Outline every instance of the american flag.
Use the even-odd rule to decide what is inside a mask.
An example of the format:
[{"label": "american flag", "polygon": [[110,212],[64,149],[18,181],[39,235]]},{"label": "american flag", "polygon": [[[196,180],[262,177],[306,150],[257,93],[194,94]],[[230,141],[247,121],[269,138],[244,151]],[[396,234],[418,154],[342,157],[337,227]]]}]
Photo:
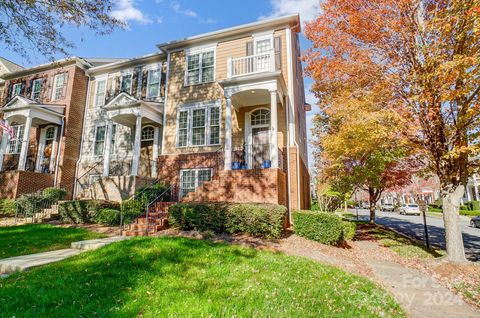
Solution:
[{"label": "american flag", "polygon": [[10,137],[10,140],[15,140],[16,138],[13,127],[8,124],[5,120],[1,120],[0,118],[0,129],[4,130],[6,134],[7,133]]}]

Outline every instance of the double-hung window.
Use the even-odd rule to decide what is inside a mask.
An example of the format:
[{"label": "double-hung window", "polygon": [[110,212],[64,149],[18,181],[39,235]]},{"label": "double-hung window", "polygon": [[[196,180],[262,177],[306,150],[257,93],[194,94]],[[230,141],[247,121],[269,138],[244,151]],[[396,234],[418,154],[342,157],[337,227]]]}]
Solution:
[{"label": "double-hung window", "polygon": [[101,79],[97,81],[96,85],[95,102],[95,106],[102,106],[105,104],[106,86],[106,79]]},{"label": "double-hung window", "polygon": [[64,73],[60,74],[57,74],[54,79],[54,86],[52,96],[52,100],[57,100],[62,98],[64,89],[66,74]]},{"label": "double-hung window", "polygon": [[206,83],[214,81],[215,59],[215,52],[212,48],[212,50],[205,51],[197,53],[189,53],[187,56],[186,83],[186,85],[190,85],[197,84]]},{"label": "double-hung window", "polygon": [[20,94],[22,86],[22,84],[20,83],[16,83],[18,84],[14,84],[12,90],[11,96],[12,98]]},{"label": "double-hung window", "polygon": [[148,71],[147,84],[147,98],[154,98],[159,96],[160,92],[160,69],[152,69]]},{"label": "double-hung window", "polygon": [[[103,156],[104,152],[107,126],[103,125],[99,126],[97,126],[95,134],[94,149],[94,156]],[[110,150],[110,154],[113,154],[115,151],[116,142],[116,137],[117,125],[113,123],[112,127],[111,142]]]},{"label": "double-hung window", "polygon": [[31,97],[33,100],[37,100],[40,98],[41,94],[43,79],[36,79],[33,81],[31,93]]},{"label": "double-hung window", "polygon": [[196,187],[200,186],[207,181],[211,181],[212,177],[212,169],[208,168],[203,168],[201,169],[193,169],[181,170],[180,175],[180,198],[186,196],[189,192],[193,192]]},{"label": "double-hung window", "polygon": [[25,125],[16,125],[12,126],[15,138],[13,140],[11,139],[9,140],[7,148],[7,153],[10,154],[16,154],[20,153],[21,147],[21,142],[23,138],[24,126]]},{"label": "double-hung window", "polygon": [[126,73],[121,76],[120,90],[121,92],[125,92],[129,94],[131,94],[132,80],[132,74]]},{"label": "double-hung window", "polygon": [[208,104],[206,105],[180,108],[178,113],[177,132],[177,147],[197,146],[218,145],[220,142],[220,107],[216,104]]}]

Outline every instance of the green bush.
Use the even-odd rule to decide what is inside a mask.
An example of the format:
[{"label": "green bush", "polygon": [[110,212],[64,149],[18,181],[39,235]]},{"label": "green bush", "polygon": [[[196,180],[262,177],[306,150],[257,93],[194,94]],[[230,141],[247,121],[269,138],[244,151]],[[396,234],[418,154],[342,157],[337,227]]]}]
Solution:
[{"label": "green bush", "polygon": [[348,221],[342,221],[342,223],[343,231],[342,229],[343,240],[351,240],[355,237],[356,231],[356,223]]},{"label": "green bush", "polygon": [[339,243],[343,240],[343,236],[344,226],[340,217],[332,213],[328,213],[311,211],[297,211],[293,213],[293,225],[294,233],[300,236],[328,245],[335,245]]},{"label": "green bush", "polygon": [[43,197],[48,200],[56,201],[63,200],[67,194],[67,192],[65,189],[50,187],[49,188],[45,188],[42,192]]},{"label": "green bush", "polygon": [[169,187],[169,186],[165,184],[161,183],[155,183],[157,184],[141,187],[137,190],[135,196],[136,196],[136,200],[140,201],[146,207],[147,204],[155,199],[160,195],[165,193],[166,194],[162,197],[161,201],[165,202],[167,201],[171,201],[171,193],[165,191],[167,191]]},{"label": "green bush", "polygon": [[480,210],[480,201],[472,201],[468,202],[470,203],[470,209],[468,210]]},{"label": "green bush", "polygon": [[16,212],[16,204],[14,200],[8,199],[0,199],[0,215],[10,216],[14,216]]},{"label": "green bush", "polygon": [[124,200],[121,204],[121,208],[122,216],[123,220],[122,221],[123,224],[128,224],[132,223],[135,219],[144,213],[145,213],[145,207],[143,203],[136,200]]},{"label": "green bush", "polygon": [[102,208],[97,211],[93,218],[94,222],[94,223],[112,226],[116,226],[120,224],[120,215],[121,211],[119,210],[106,208]]},{"label": "green bush", "polygon": [[466,210],[470,210],[472,209],[468,206],[470,205],[460,205],[459,209],[461,210],[468,211]]},{"label": "green bush", "polygon": [[50,205],[45,198],[41,192],[34,193],[21,195],[16,201],[18,213],[26,217],[32,216],[36,213],[40,213],[44,209],[50,206]]},{"label": "green bush", "polygon": [[61,217],[64,222],[76,224],[83,223],[95,223],[95,217],[99,210],[104,209],[110,209],[119,210],[121,206],[117,202],[101,200],[76,200],[63,202],[59,205],[59,213]]},{"label": "green bush", "polygon": [[282,232],[287,210],[282,206],[271,204],[242,204],[238,203],[234,204],[192,203],[181,203],[173,205],[169,209],[169,224],[180,229],[185,230],[212,231],[218,233],[226,232],[231,234],[240,233],[245,233],[254,236],[269,238],[279,238]]}]

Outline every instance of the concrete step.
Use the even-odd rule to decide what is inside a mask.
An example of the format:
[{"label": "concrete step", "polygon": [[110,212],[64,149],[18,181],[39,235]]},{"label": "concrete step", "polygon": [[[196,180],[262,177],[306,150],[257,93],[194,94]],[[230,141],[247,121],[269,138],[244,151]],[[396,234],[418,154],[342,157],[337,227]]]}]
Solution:
[{"label": "concrete step", "polygon": [[102,247],[114,242],[122,241],[126,239],[126,237],[122,236],[116,236],[112,237],[109,237],[101,239],[86,240],[84,241],[75,242],[71,243],[71,248],[79,250],[94,250]]}]

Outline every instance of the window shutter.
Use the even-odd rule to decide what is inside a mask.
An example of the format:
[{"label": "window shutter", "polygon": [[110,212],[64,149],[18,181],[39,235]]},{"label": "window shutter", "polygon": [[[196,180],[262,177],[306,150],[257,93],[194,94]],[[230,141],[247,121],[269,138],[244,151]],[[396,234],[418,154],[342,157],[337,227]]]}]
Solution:
[{"label": "window shutter", "polygon": [[65,72],[64,75],[64,80],[62,92],[62,97],[63,99],[66,98],[67,91],[68,87],[68,72]]},{"label": "window shutter", "polygon": [[7,95],[5,99],[5,102],[11,99],[12,96],[13,86],[11,83],[8,86],[7,91]]},{"label": "window shutter", "polygon": [[25,96],[26,95],[25,91],[26,93],[26,82],[27,81],[23,80],[21,82],[21,87],[19,95]]},{"label": "window shutter", "polygon": [[47,81],[48,77],[44,77],[42,80],[41,95],[41,101],[43,101],[47,99],[48,97],[48,88]]},{"label": "window shutter", "polygon": [[141,95],[139,96],[141,100],[146,98],[147,82],[148,74],[148,70],[143,70],[142,79]]},{"label": "window shutter", "polygon": [[[139,91],[139,84],[141,84],[140,73],[141,75],[141,67],[135,67],[132,76],[132,96],[136,96],[138,91]],[[140,82],[139,80],[140,78]]]},{"label": "window shutter", "polygon": [[246,43],[246,56],[250,56],[255,54],[254,53],[253,41],[249,41],[247,42]]},{"label": "window shutter", "polygon": [[33,83],[33,79],[30,79],[28,83],[28,86],[26,88],[25,94],[27,98],[31,98],[31,94],[33,87],[32,88]]},{"label": "window shutter", "polygon": [[112,97],[113,97],[117,96],[120,92],[121,78],[121,76],[117,76],[116,78],[115,76],[115,86],[114,93]]},{"label": "window shutter", "polygon": [[274,43],[275,61],[275,66],[276,70],[280,70],[281,68],[281,38],[280,36],[276,36],[275,38],[274,36]]}]

